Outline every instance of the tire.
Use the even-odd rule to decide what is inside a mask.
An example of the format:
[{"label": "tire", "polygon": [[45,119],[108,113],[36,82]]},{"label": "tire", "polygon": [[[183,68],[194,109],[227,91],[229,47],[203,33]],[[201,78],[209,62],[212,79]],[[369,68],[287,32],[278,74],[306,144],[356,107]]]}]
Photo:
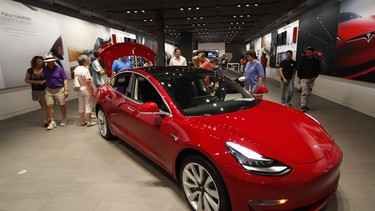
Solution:
[{"label": "tire", "polygon": [[199,211],[229,211],[231,210],[229,197],[224,183],[219,173],[213,165],[205,159],[197,155],[193,155],[188,157],[184,160],[180,169],[180,184],[182,188],[186,198],[192,210]]},{"label": "tire", "polygon": [[108,140],[112,139],[114,137],[110,131],[107,119],[105,114],[102,108],[99,108],[97,115],[97,119],[99,131],[102,137]]}]

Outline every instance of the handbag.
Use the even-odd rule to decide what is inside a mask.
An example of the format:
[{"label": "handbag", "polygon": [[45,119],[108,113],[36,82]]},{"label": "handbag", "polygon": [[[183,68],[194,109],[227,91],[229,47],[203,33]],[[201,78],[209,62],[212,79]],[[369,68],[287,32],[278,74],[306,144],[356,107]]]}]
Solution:
[{"label": "handbag", "polygon": [[79,90],[80,92],[80,85],[81,87],[80,82],[78,76],[75,76],[74,79],[74,83],[73,90],[78,92]]}]

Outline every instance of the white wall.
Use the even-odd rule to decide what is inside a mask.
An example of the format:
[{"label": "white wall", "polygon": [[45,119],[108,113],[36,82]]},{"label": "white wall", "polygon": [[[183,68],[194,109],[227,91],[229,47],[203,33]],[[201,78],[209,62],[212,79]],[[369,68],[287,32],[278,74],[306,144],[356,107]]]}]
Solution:
[{"label": "white wall", "polygon": [[219,56],[220,56],[225,53],[226,53],[225,50],[225,44],[224,42],[222,43],[198,43],[198,48],[199,50],[206,49],[218,49],[219,51]]},{"label": "white wall", "polygon": [[[350,108],[368,115],[374,117],[375,117],[375,84],[353,80],[323,75],[319,75],[314,84],[313,94]],[[267,67],[267,77],[274,78],[272,79],[280,80],[279,71],[275,68]]]},{"label": "white wall", "polygon": [[[6,119],[15,116],[23,114],[32,111],[40,109],[40,106],[38,102],[32,101],[31,96],[31,86],[27,86],[23,87],[15,88],[0,90],[0,120]],[[77,92],[73,92],[73,86],[72,84],[73,80],[69,80],[69,96],[67,100],[71,100],[77,98]],[[42,112],[40,116],[40,121],[42,121]],[[73,112],[77,113],[77,110],[73,111],[67,111],[69,112]],[[60,113],[55,114],[58,116]],[[56,111],[59,112],[59,109]]]}]

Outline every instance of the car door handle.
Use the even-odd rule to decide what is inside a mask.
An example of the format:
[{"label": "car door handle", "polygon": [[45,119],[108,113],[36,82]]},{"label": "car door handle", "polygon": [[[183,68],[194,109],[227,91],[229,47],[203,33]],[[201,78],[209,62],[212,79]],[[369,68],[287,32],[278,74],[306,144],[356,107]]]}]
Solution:
[{"label": "car door handle", "polygon": [[136,111],[135,110],[128,106],[128,110],[130,110],[132,112]]}]

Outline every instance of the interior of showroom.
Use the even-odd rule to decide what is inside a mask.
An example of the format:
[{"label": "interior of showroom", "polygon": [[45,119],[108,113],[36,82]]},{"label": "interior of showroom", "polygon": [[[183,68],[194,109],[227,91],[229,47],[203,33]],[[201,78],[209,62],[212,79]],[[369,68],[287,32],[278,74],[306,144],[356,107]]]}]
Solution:
[{"label": "interior of showroom", "polygon": [[[344,172],[350,175],[350,171],[356,171],[344,181],[349,183],[353,178],[357,181],[350,184],[344,184],[341,190],[354,189],[352,193],[339,196],[328,210],[366,210],[373,205],[373,182],[362,193],[360,187],[355,187],[359,180],[368,181],[372,176],[373,157],[371,151],[374,146],[370,141],[373,137],[373,133],[368,123],[372,123],[375,116],[375,6],[371,0],[263,0],[258,1],[248,0],[193,1],[189,2],[177,0],[173,1],[163,0],[113,1],[33,0],[2,0],[0,4],[0,48],[3,52],[0,58],[0,119],[2,129],[17,127],[16,121],[24,121],[18,117],[35,117],[40,105],[30,99],[30,86],[24,82],[25,72],[30,65],[30,59],[35,55],[45,55],[52,51],[63,67],[68,76],[69,90],[73,90],[73,70],[78,65],[77,56],[81,54],[90,54],[101,45],[113,42],[136,42],[147,46],[158,54],[157,64],[165,64],[168,58],[173,56],[173,50],[177,47],[181,48],[183,54],[190,62],[193,55],[193,50],[206,49],[217,51],[219,55],[226,54],[231,56],[230,68],[238,71],[240,56],[250,49],[254,49],[259,57],[265,52],[268,58],[267,71],[268,86],[274,90],[265,99],[279,101],[279,76],[278,65],[284,59],[287,50],[293,50],[293,59],[298,60],[306,47],[314,46],[322,63],[322,72],[317,79],[313,90],[314,100],[331,108],[324,112],[312,111],[330,127],[342,132],[337,138],[345,139],[349,137],[355,142],[359,137],[366,141],[360,147],[349,141],[343,143],[344,151],[350,152],[344,156],[348,165]],[[115,145],[130,154],[127,161],[137,160],[137,164],[147,166],[147,174],[128,175],[136,181],[135,177],[148,177],[149,172],[164,181],[171,178],[155,172],[153,165],[137,158],[137,153],[130,150],[120,144]],[[177,204],[163,204],[163,210],[185,210],[184,201]],[[67,100],[71,107],[76,105],[78,94],[72,91]],[[114,146],[109,146],[95,145],[95,150],[101,153]],[[90,168],[85,168],[84,163],[79,164],[83,169],[97,171],[98,165],[89,162]],[[181,196],[162,192],[164,198],[175,197],[177,201],[183,201]],[[81,145],[73,145],[79,149],[73,149],[71,156],[75,157],[74,153],[82,153]],[[0,192],[0,205],[10,196]],[[111,182],[111,193],[122,193]],[[112,168],[121,168],[121,164],[112,159]],[[155,197],[153,203],[157,205],[158,191],[150,194]],[[352,197],[356,199],[355,205],[344,200]],[[359,127],[350,128],[347,121],[351,121]],[[115,152],[116,159],[124,158],[121,153]],[[64,136],[64,132],[58,131],[54,135],[60,137]],[[68,196],[83,193],[66,191]],[[27,139],[28,129],[20,138]],[[135,167],[136,173],[143,172],[142,168]],[[133,198],[132,193],[125,192],[126,197]],[[51,143],[51,147],[58,148],[58,143]],[[115,197],[115,203],[120,203],[120,197]],[[168,184],[168,188],[175,189],[175,185]],[[77,178],[87,181],[96,177],[90,178]],[[145,206],[145,210],[150,210],[151,206]],[[0,177],[0,183],[7,182]],[[29,122],[25,121],[21,125],[25,126]],[[99,136],[92,131],[91,136]],[[44,139],[49,139],[48,135],[43,135]],[[361,207],[361,199],[366,204]],[[138,196],[147,193],[137,192]],[[11,139],[11,134],[4,137]],[[362,159],[367,161],[360,165]],[[21,152],[29,155],[26,150]],[[139,202],[133,208],[138,208]],[[7,125],[9,119],[13,120]],[[74,129],[72,133],[80,130]]]}]

